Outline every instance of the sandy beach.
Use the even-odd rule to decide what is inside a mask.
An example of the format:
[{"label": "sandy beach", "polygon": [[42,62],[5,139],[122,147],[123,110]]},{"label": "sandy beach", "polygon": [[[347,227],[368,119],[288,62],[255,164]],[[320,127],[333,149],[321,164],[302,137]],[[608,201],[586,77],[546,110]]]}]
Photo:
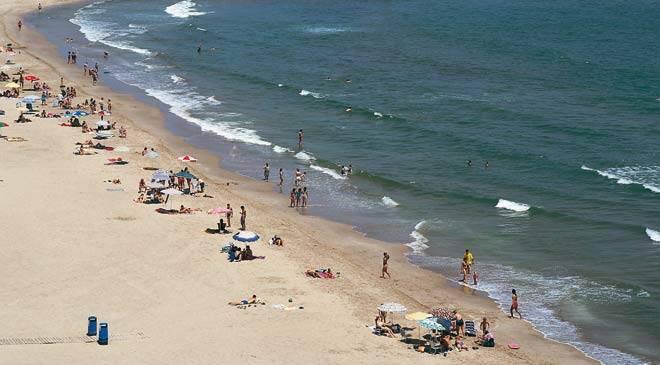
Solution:
[{"label": "sandy beach", "polygon": [[[281,195],[273,193],[269,183],[254,181],[218,168],[219,162],[212,154],[192,148],[163,128],[163,112],[84,78],[81,66],[69,65],[58,55],[56,47],[25,25],[19,32],[16,23],[23,13],[36,10],[38,1],[22,1],[0,4],[3,28],[0,37],[2,44],[13,43],[18,64],[56,89],[61,77],[78,91],[77,103],[89,97],[113,99],[113,115],[108,119],[128,129],[128,139],[112,138],[101,142],[109,146],[129,146],[130,152],[103,151],[87,156],[74,155],[75,144],[92,138],[77,128],[60,127],[65,118],[39,118],[31,115],[32,123],[16,124],[18,99],[0,98],[0,108],[7,113],[0,120],[9,124],[0,135],[25,138],[25,142],[0,141],[0,226],[3,248],[0,258],[0,274],[4,280],[0,294],[4,308],[0,313],[0,364],[77,363],[231,363],[367,363],[578,364],[595,362],[573,347],[548,340],[525,321],[510,319],[491,300],[468,289],[453,288],[442,276],[407,263],[405,246],[374,241],[346,226],[295,212]],[[378,304],[397,301],[413,312],[440,307],[457,308],[466,319],[489,318],[497,347],[449,353],[446,357],[415,352],[408,343],[370,333]],[[152,176],[145,166],[177,171],[186,166],[206,181],[206,192],[214,198],[175,196],[172,204],[202,209],[191,215],[165,215],[154,212],[158,206],[133,203],[138,194],[138,180]],[[218,249],[231,241],[230,235],[207,234],[205,230],[216,226],[217,216],[207,215],[205,211],[231,202],[237,219],[238,206],[244,205],[248,210],[247,228],[263,237],[252,245],[255,254],[267,257],[262,260],[232,263]],[[87,319],[91,314],[109,324],[110,346],[84,342]],[[304,270],[329,266],[342,277],[332,280],[306,278]],[[256,294],[267,304],[240,309],[226,303]],[[391,279],[379,279],[382,251],[389,251]],[[158,159],[147,159],[139,153],[146,145],[161,153]],[[268,246],[267,239],[275,235],[285,238],[284,247]],[[175,158],[190,153],[201,161],[186,165]],[[24,343],[34,338],[50,338],[51,346]],[[129,160],[128,165],[106,165],[109,158]],[[393,319],[407,327],[415,324],[396,314]],[[510,342],[519,343],[520,350],[507,349]],[[290,306],[292,310],[275,309],[274,304]],[[98,120],[97,116],[82,118],[92,124]],[[43,5],[51,6],[68,1],[49,1]],[[50,98],[46,110],[55,112]],[[524,314],[525,300],[522,296],[520,309]],[[120,178],[121,184],[105,182]],[[20,96],[36,93],[24,90]]]}]

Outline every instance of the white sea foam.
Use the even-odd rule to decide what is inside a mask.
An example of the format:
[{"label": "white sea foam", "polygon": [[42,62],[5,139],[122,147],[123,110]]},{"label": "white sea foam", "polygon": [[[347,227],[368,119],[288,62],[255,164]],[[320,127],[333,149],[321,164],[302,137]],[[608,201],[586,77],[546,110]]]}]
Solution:
[{"label": "white sea foam", "polygon": [[280,154],[289,152],[289,153],[293,152],[293,151],[287,148],[276,145],[273,146],[273,151]]},{"label": "white sea foam", "polygon": [[381,201],[385,206],[390,207],[395,207],[399,206],[399,203],[387,196],[383,196],[381,199]]},{"label": "white sea foam", "polygon": [[427,223],[424,219],[415,225],[414,230],[410,233],[410,237],[412,237],[413,241],[405,245],[412,249],[414,254],[420,254],[429,247],[427,244],[429,241],[420,231]]},{"label": "white sea foam", "polygon": [[184,82],[185,80],[181,77],[175,74],[171,74],[173,75],[170,75],[170,79],[175,83],[180,84]]},{"label": "white sea foam", "polygon": [[324,34],[333,34],[346,32],[351,30],[349,28],[333,27],[329,27],[317,26],[315,27],[309,27],[305,28],[305,32],[307,33],[323,35]]},{"label": "white sea foam", "polygon": [[660,232],[658,231],[653,230],[649,228],[646,228],[645,232],[650,239],[656,242],[660,242]]},{"label": "white sea foam", "polygon": [[346,176],[343,176],[334,170],[332,169],[319,166],[312,164],[310,166],[311,170],[312,169],[323,173],[337,180],[342,180],[346,179]]},{"label": "white sea foam", "polygon": [[495,207],[497,208],[511,210],[511,211],[522,212],[528,211],[530,208],[530,206],[526,204],[520,203],[515,202],[503,199],[499,199],[499,200]]},{"label": "white sea foam", "polygon": [[304,151],[300,151],[293,156],[297,158],[297,159],[302,160],[308,162],[315,160],[315,157],[309,153],[308,153]]},{"label": "white sea foam", "polygon": [[[219,105],[223,103],[219,100],[214,97],[216,96],[210,96],[206,98],[207,101],[213,104]],[[240,114],[236,114],[237,116]]]},{"label": "white sea foam", "polygon": [[276,86],[281,87],[285,86],[284,85],[280,83]]},{"label": "white sea foam", "polygon": [[382,118],[383,116],[383,114],[379,112],[374,112],[374,114],[373,112],[374,116],[379,117],[377,118]]},{"label": "white sea foam", "polygon": [[73,24],[77,25],[80,29],[80,32],[91,42],[97,42],[114,48],[121,49],[148,56],[152,54],[151,50],[136,47],[129,41],[122,40],[116,38],[130,34],[125,32],[125,29],[118,29],[119,25],[111,22],[93,20],[90,16],[101,14],[104,12],[104,9],[96,9],[93,6],[99,3],[94,3],[80,9],[74,13],[74,17],[68,20]]},{"label": "white sea foam", "polygon": [[616,181],[619,184],[626,185],[635,184],[640,185],[644,188],[655,193],[660,193],[660,166],[628,166],[616,168],[610,168],[603,170],[594,169],[582,164],[581,169],[587,171],[595,172],[599,175]]},{"label": "white sea foam", "polygon": [[201,12],[196,9],[197,4],[190,0],[184,0],[169,6],[165,8],[165,12],[169,14],[173,17],[180,18],[188,18],[192,16],[198,16],[205,15],[205,12]]},{"label": "white sea foam", "polygon": [[170,111],[174,114],[190,122],[199,126],[203,131],[213,133],[229,140],[242,142],[250,144],[269,146],[272,144],[262,139],[255,131],[245,127],[243,122],[229,121],[224,121],[219,118],[211,118],[205,119],[196,117],[192,115],[189,108],[202,104],[208,103],[207,98],[196,93],[185,90],[179,92],[167,91],[156,89],[146,89],[145,92],[151,96],[170,106]]},{"label": "white sea foam", "polygon": [[322,94],[315,92],[310,91],[303,89],[299,92],[299,95],[304,96],[311,96],[315,98],[319,99],[323,97]]},{"label": "white sea foam", "polygon": [[197,27],[196,29],[200,31],[204,32],[208,31],[206,29]]}]

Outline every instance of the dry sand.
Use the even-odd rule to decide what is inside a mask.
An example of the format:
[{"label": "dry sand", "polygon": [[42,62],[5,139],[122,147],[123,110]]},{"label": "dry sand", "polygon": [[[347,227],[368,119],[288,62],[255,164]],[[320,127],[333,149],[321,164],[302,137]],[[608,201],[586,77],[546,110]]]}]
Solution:
[{"label": "dry sand", "polygon": [[[489,299],[450,286],[442,276],[416,267],[406,262],[405,247],[371,240],[343,225],[300,214],[286,207],[287,199],[272,192],[269,184],[252,181],[218,168],[219,161],[203,151],[194,150],[162,128],[163,117],[158,110],[82,78],[81,68],[65,64],[51,44],[25,26],[19,33],[15,23],[22,12],[35,10],[37,1],[16,1],[0,3],[3,26],[0,42],[19,44],[16,61],[54,87],[62,76],[78,89],[80,101],[87,95],[113,99],[113,119],[129,129],[128,139],[111,138],[105,145],[131,147],[130,153],[102,152],[92,156],[74,156],[74,144],[89,139],[80,129],[57,126],[63,120],[34,118],[32,123],[16,124],[16,99],[0,98],[0,108],[8,113],[0,119],[12,126],[0,129],[0,134],[27,138],[18,144],[0,140],[0,240],[2,247],[0,254],[0,304],[0,364],[73,363],[171,363],[175,364],[232,363],[382,363],[561,364],[594,362],[572,347],[545,339],[528,322],[510,319]],[[139,179],[151,176],[141,167],[154,166],[178,171],[182,166],[174,157],[186,152],[200,157],[201,162],[192,166],[193,172],[206,177],[208,191],[214,198],[175,197],[174,203],[205,210],[228,203],[248,208],[248,228],[267,238],[277,233],[286,240],[284,248],[267,246],[264,239],[252,245],[255,253],[267,259],[230,264],[217,248],[230,240],[228,236],[205,234],[204,229],[215,226],[217,218],[204,213],[172,216],[156,214],[153,205],[134,204]],[[488,316],[498,344],[494,349],[451,353],[446,357],[417,353],[398,340],[372,335],[365,325],[372,325],[376,306],[385,301],[401,302],[414,312],[442,305],[459,308],[469,320]],[[87,316],[93,314],[109,324],[111,339],[109,347],[83,342]],[[302,273],[306,268],[331,267],[343,275],[337,280],[307,279]],[[268,304],[241,310],[227,305],[227,301],[245,298],[254,292]],[[390,251],[392,280],[379,279],[380,262],[383,250]],[[138,153],[145,146],[155,147],[162,157],[150,161]],[[45,337],[62,345],[6,344]],[[278,303],[289,305],[288,298],[305,309],[288,311],[271,308]],[[131,162],[124,166],[105,166],[106,159],[119,156]],[[512,340],[522,345],[519,351],[510,350],[504,345]],[[122,185],[103,182],[118,177]],[[50,0],[46,5],[66,2]]]}]

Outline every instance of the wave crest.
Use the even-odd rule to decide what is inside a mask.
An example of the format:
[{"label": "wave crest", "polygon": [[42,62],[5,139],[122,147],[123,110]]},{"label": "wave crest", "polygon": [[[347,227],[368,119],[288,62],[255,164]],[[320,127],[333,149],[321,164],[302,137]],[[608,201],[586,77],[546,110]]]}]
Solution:
[{"label": "wave crest", "polygon": [[165,8],[165,12],[171,15],[172,17],[185,19],[194,16],[200,16],[208,13],[198,11],[196,8],[197,4],[190,0],[184,0],[169,6]]},{"label": "wave crest", "polygon": [[518,212],[524,212],[529,210],[530,206],[526,204],[520,203],[515,202],[503,199],[499,199],[498,203],[495,206],[496,208],[505,209]]}]

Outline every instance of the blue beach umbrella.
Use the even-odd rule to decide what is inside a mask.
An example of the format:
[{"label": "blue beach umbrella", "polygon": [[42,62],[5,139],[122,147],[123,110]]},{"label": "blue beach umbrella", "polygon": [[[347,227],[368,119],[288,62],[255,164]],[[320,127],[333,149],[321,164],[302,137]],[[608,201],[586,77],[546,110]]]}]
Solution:
[{"label": "blue beach umbrella", "polygon": [[260,238],[256,233],[248,231],[242,231],[240,232],[235,234],[232,238],[237,241],[244,242],[252,242],[256,241]]},{"label": "blue beach umbrella", "polygon": [[155,181],[168,181],[170,178],[170,174],[168,171],[164,170],[157,170],[152,176],[152,180]]},{"label": "blue beach umbrella", "polygon": [[181,171],[177,173],[176,172],[175,176],[180,177],[187,179],[196,179],[196,176],[187,171]]},{"label": "blue beach umbrella", "polygon": [[86,116],[90,114],[86,111],[78,110],[73,112],[69,112],[65,113],[68,115],[79,116]]},{"label": "blue beach umbrella", "polygon": [[445,327],[441,324],[437,322],[437,318],[433,317],[434,318],[429,318],[419,321],[418,322],[420,326],[428,329],[440,331],[446,331]]},{"label": "blue beach umbrella", "polygon": [[32,104],[36,102],[38,100],[40,100],[40,97],[35,95],[26,95],[22,100],[23,103],[28,104]]}]

